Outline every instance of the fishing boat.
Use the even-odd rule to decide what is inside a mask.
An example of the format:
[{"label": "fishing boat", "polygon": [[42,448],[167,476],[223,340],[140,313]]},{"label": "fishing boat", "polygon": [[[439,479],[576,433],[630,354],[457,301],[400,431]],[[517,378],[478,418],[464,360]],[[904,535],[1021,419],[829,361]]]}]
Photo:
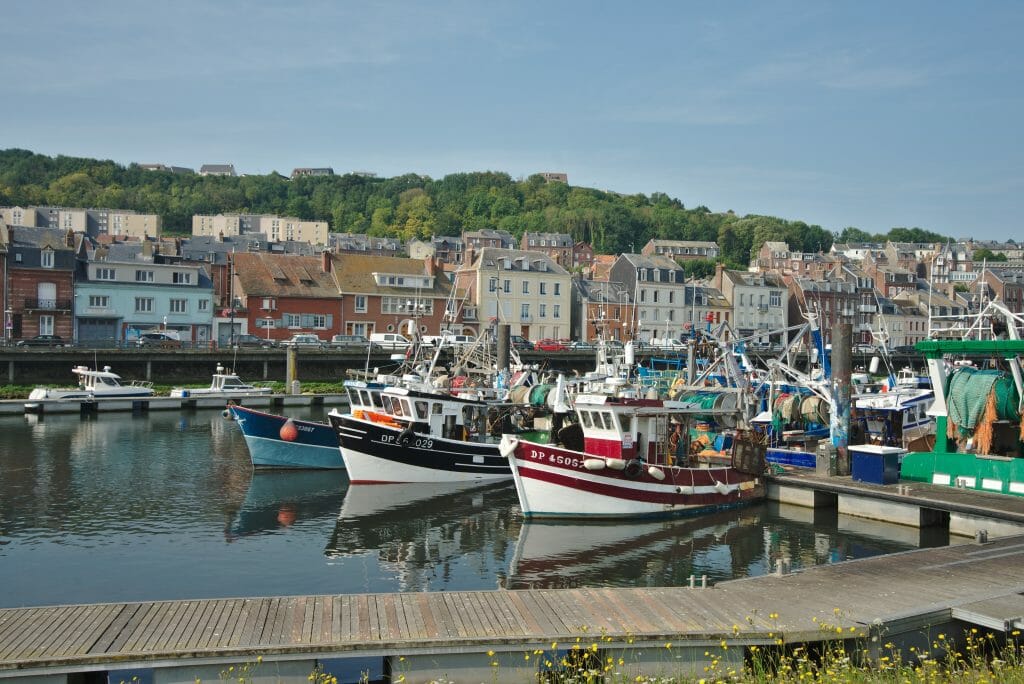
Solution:
[{"label": "fishing boat", "polygon": [[250,454],[250,458],[254,468],[296,468],[340,469],[345,467],[335,432],[329,424],[315,421],[300,420],[256,410],[229,402],[224,416],[235,421],[241,430]]},{"label": "fishing boat", "polygon": [[187,388],[177,387],[171,390],[170,396],[175,398],[210,397],[220,397],[225,399],[236,396],[247,395],[259,395],[272,393],[272,388],[268,385],[254,385],[243,381],[237,374],[230,372],[223,366],[218,364],[214,373],[209,387],[201,388]]},{"label": "fishing boat", "polygon": [[127,384],[122,384],[121,377],[111,371],[111,366],[104,366],[102,370],[94,370],[82,365],[72,367],[72,373],[78,377],[78,386],[73,388],[58,388],[36,387],[30,394],[25,407],[27,411],[39,406],[39,402],[55,400],[89,400],[109,398],[140,398],[153,396],[152,383],[147,381],[132,381]]},{"label": "fishing boat", "polygon": [[604,518],[663,517],[702,513],[745,505],[761,500],[765,494],[763,452],[745,439],[735,438],[733,457],[724,463],[691,460],[691,423],[715,420],[723,425],[742,422],[743,388],[719,388],[710,391],[685,390],[675,399],[653,399],[584,394],[574,398],[575,430],[560,430],[555,444],[532,440],[524,435],[504,434],[499,451],[509,460],[522,512],[526,518]]},{"label": "fishing boat", "polygon": [[[327,415],[342,450],[351,482],[365,484],[506,480],[512,477],[508,462],[498,451],[501,425],[510,429],[514,423],[528,430],[532,421],[533,407],[483,399],[469,388],[444,391],[417,387],[409,381],[405,386],[370,388],[346,382],[351,410],[347,413],[334,409]],[[545,433],[537,431],[533,433],[538,439]]]}]

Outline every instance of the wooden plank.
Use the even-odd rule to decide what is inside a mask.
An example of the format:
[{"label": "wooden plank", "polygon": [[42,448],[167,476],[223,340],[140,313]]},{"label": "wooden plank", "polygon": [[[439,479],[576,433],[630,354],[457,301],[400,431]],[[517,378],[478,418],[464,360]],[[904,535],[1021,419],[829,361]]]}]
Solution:
[{"label": "wooden plank", "polygon": [[465,618],[462,614],[460,605],[456,603],[452,593],[446,592],[439,597],[439,602],[446,612],[446,616],[445,623],[454,636],[461,637],[465,637],[469,635],[470,631],[466,625]]},{"label": "wooden plank", "polygon": [[204,637],[204,631],[208,622],[214,614],[214,604],[210,601],[199,601],[195,611],[189,616],[191,620],[183,625],[184,628],[180,635],[177,648],[190,651],[196,650],[200,642]]},{"label": "wooden plank", "polygon": [[344,595],[340,597],[341,610],[339,611],[340,625],[340,631],[337,637],[339,641],[349,642],[355,640],[353,632],[357,627],[358,621],[353,619],[356,615],[354,605],[353,607],[354,600],[352,596]]},{"label": "wooden plank", "polygon": [[264,646],[273,643],[274,626],[278,615],[279,610],[282,610],[280,597],[270,597],[267,599],[267,609],[265,618],[259,626],[259,632],[253,632],[253,646]]},{"label": "wooden plank", "polygon": [[172,610],[173,604],[164,602],[152,605],[145,618],[138,626],[134,632],[123,644],[122,649],[129,653],[145,652],[152,638],[154,633],[161,625],[166,614]]},{"label": "wooden plank", "polygon": [[417,613],[419,617],[418,623],[422,624],[424,636],[429,639],[436,639],[441,637],[441,629],[436,619],[432,609],[432,602],[427,594],[423,593],[418,593],[415,598]]},{"label": "wooden plank", "polygon": [[232,612],[235,607],[236,600],[227,599],[216,600],[216,609],[214,613],[213,618],[208,624],[202,641],[201,642],[201,647],[208,648],[217,644],[220,640],[225,630],[229,629],[229,619]]},{"label": "wooden plank", "polygon": [[396,640],[404,638],[406,631],[401,623],[395,594],[380,597],[380,607],[383,608],[383,616],[386,626],[385,637],[390,640]]},{"label": "wooden plank", "polygon": [[[32,655],[36,644],[47,641],[50,633],[48,627],[52,618],[60,613],[60,607],[44,607],[40,608],[23,609],[21,619],[16,621],[16,630],[2,642],[1,652],[4,658],[17,659]],[[70,624],[66,624],[60,631],[70,629]],[[66,622],[71,623],[71,619]]]},{"label": "wooden plank", "polygon": [[293,597],[281,597],[279,600],[279,606],[274,621],[269,643],[273,645],[280,645],[288,643],[290,619],[294,609],[294,603],[295,601]]},{"label": "wooden plank", "polygon": [[111,643],[108,648],[108,653],[117,653],[122,652],[124,646],[127,642],[135,633],[138,628],[146,619],[146,617],[150,611],[155,610],[155,605],[151,603],[145,604],[138,604],[134,613],[118,635]]},{"label": "wooden plank", "polygon": [[529,602],[529,594],[517,591],[506,591],[505,597],[522,631],[533,636],[543,637],[550,629],[542,625]]},{"label": "wooden plank", "polygon": [[270,612],[272,608],[272,599],[266,598],[260,598],[251,603],[248,607],[249,619],[237,637],[235,645],[254,648],[258,647],[267,622],[270,617]]},{"label": "wooden plank", "polygon": [[307,632],[307,611],[310,601],[309,597],[301,597],[294,597],[290,602],[290,616],[288,622],[285,627],[285,632],[282,636],[289,644],[295,644],[308,643],[304,636]]},{"label": "wooden plank", "polygon": [[227,648],[239,645],[247,627],[251,628],[251,623],[255,621],[255,613],[258,612],[258,602],[251,599],[238,600],[237,611],[233,616],[227,632],[220,643],[221,647]]},{"label": "wooden plank", "polygon": [[33,628],[33,624],[37,623],[39,614],[44,611],[54,609],[43,607],[41,608],[29,608],[11,609],[4,611],[4,619],[0,623],[0,657],[9,658],[20,649],[21,636],[28,630]]},{"label": "wooden plank", "polygon": [[112,620],[104,631],[89,649],[89,653],[94,655],[99,654],[106,654],[111,646],[139,608],[139,604],[118,604],[122,607],[118,612],[116,617]]},{"label": "wooden plank", "polygon": [[189,608],[189,602],[182,601],[171,602],[171,609],[166,615],[162,623],[152,636],[152,640],[150,646],[150,650],[157,651],[165,651],[169,650],[169,643],[176,633],[177,626]]},{"label": "wooden plank", "polygon": [[370,633],[369,638],[374,641],[381,641],[382,628],[377,608],[377,595],[368,595],[366,598],[366,608]]}]

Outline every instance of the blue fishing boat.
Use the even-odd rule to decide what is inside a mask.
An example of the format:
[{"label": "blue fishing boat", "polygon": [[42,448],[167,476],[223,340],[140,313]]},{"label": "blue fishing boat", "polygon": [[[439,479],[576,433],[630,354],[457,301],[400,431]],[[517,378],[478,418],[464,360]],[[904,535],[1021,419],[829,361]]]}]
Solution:
[{"label": "blue fishing boat", "polygon": [[302,468],[339,469],[345,467],[335,431],[329,424],[295,419],[263,412],[230,403],[227,408],[231,418],[239,425],[246,442],[254,468]]}]

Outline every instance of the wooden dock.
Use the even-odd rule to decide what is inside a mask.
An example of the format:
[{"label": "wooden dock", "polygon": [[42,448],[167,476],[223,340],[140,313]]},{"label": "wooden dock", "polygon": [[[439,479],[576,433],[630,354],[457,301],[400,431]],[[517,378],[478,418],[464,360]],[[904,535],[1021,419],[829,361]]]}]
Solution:
[{"label": "wooden dock", "polygon": [[782,475],[774,475],[769,478],[769,499],[816,509],[835,508],[838,513],[917,527],[945,527],[953,535],[974,537],[981,531],[992,537],[1024,534],[1024,497],[918,482],[902,483],[898,485],[880,485],[855,481],[849,476],[826,476],[803,470],[794,470]]},{"label": "wooden dock", "polygon": [[575,649],[593,653],[604,663],[610,656],[624,675],[699,672],[708,661],[707,652],[738,664],[746,647],[840,639],[877,651],[883,642],[921,646],[941,632],[954,640],[958,631],[973,626],[1001,634],[1024,627],[1024,535],[991,542],[920,550],[806,569],[801,572],[730,581],[706,588],[579,589],[305,596],[75,605],[0,610],[0,678],[27,678],[35,682],[66,682],[73,673],[102,673],[113,683],[130,673],[141,681],[194,683],[197,678],[217,681],[220,672],[249,663],[281,680],[303,682],[317,664],[339,676],[339,682],[358,681],[368,671],[370,681],[401,673],[409,683],[444,677],[452,681],[532,681],[538,669]]}]

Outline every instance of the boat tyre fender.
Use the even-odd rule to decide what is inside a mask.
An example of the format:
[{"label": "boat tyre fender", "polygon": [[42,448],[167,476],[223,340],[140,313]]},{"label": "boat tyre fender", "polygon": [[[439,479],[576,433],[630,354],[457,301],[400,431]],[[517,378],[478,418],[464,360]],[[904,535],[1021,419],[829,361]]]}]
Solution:
[{"label": "boat tyre fender", "polygon": [[640,476],[643,471],[643,467],[641,461],[638,459],[632,459],[626,463],[623,472],[624,476],[630,479],[635,479]]},{"label": "boat tyre fender", "polygon": [[400,434],[398,439],[398,443],[404,447],[408,447],[412,441],[413,431],[411,426],[404,429]]}]

